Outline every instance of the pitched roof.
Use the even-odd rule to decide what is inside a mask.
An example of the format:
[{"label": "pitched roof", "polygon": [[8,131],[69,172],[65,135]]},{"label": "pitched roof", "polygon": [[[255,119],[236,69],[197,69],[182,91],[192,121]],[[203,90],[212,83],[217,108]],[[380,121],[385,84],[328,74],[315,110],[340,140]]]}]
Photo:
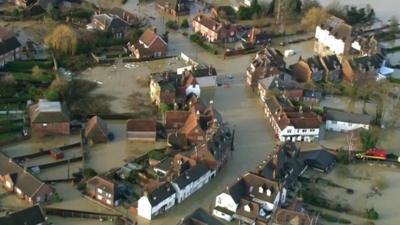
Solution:
[{"label": "pitched roof", "polygon": [[14,162],[8,157],[2,153],[0,153],[0,175],[2,176],[11,175],[14,182],[14,185],[20,189],[23,193],[30,197],[33,197],[37,191],[38,191],[45,186],[48,186],[33,175],[26,171],[20,166],[16,163]]},{"label": "pitched roof", "polygon": [[94,135],[94,134],[99,132],[100,133],[106,137],[107,137],[108,132],[107,129],[107,125],[101,118],[97,116],[92,116],[86,124],[85,130],[84,133],[85,137],[88,137]]},{"label": "pitched roof", "polygon": [[197,180],[204,175],[210,170],[207,166],[202,163],[198,163],[195,166],[185,171],[177,178],[172,182],[176,184],[177,184],[180,189],[183,189],[188,185],[193,182]]},{"label": "pitched roof", "polygon": [[285,209],[279,208],[275,214],[274,219],[274,224],[281,225],[313,225],[317,224],[317,218],[314,217],[301,212]]},{"label": "pitched roof", "polygon": [[208,213],[202,208],[197,208],[193,213],[185,217],[182,221],[177,224],[180,225],[225,225],[217,219],[212,216]]},{"label": "pitched roof", "polygon": [[197,15],[193,18],[193,21],[196,21],[204,26],[210,30],[217,31],[222,28],[222,23],[221,23],[213,18],[204,14],[201,14],[201,13]]},{"label": "pitched roof", "polygon": [[241,199],[236,213],[237,215],[242,216],[249,219],[254,221],[258,216],[259,212],[262,208],[258,203],[250,201],[245,199]]},{"label": "pitched roof", "polygon": [[16,212],[11,213],[3,217],[0,217],[0,224],[3,225],[35,225],[44,223],[46,220],[42,210],[40,206],[36,205]]},{"label": "pitched roof", "polygon": [[165,45],[167,45],[163,39],[158,35],[154,29],[151,29],[149,28],[144,31],[139,40],[145,44],[146,45],[150,47],[154,42],[157,38],[161,40]]},{"label": "pitched roof", "polygon": [[320,71],[324,69],[319,57],[317,56],[312,56],[314,57],[309,57],[307,60],[307,62],[311,70],[314,72]]},{"label": "pitched roof", "polygon": [[90,185],[94,186],[98,188],[100,188],[104,190],[109,193],[114,193],[115,191],[115,183],[111,180],[103,176],[99,175],[93,177],[87,181],[87,184]]},{"label": "pitched roof", "polygon": [[263,88],[267,90],[269,90],[275,88],[279,89],[280,91],[283,87],[283,83],[281,79],[280,79],[276,76],[272,76],[265,78],[258,81]]},{"label": "pitched roof", "polygon": [[31,106],[30,109],[30,113],[31,121],[34,123],[58,123],[69,122],[69,117],[65,109],[61,104],[60,102],[56,101],[49,101],[42,99],[38,101],[38,103]]},{"label": "pitched roof", "polygon": [[175,190],[170,183],[167,182],[161,185],[150,193],[147,196],[152,207],[157,205],[177,192]]},{"label": "pitched roof", "polygon": [[127,130],[128,132],[132,131],[132,132],[136,131],[147,132],[155,132],[156,130],[156,121],[153,119],[129,119],[127,122]]},{"label": "pitched roof", "polygon": [[323,149],[318,149],[320,150],[316,150],[301,152],[300,155],[306,165],[317,168],[323,170],[329,169],[336,161],[336,156],[328,151]]},{"label": "pitched roof", "polygon": [[195,128],[201,129],[198,122],[199,122],[198,119],[197,112],[193,111],[195,110],[190,110],[189,116],[187,118],[184,125],[179,131],[179,132],[184,134],[187,135],[195,129],[197,129]]},{"label": "pitched roof", "polygon": [[174,127],[179,125],[183,126],[189,114],[189,112],[187,111],[169,111],[165,112],[165,125],[166,129],[178,129],[181,127]]},{"label": "pitched roof", "polygon": [[326,111],[325,115],[327,120],[338,121],[353,123],[364,124],[369,124],[372,122],[373,118],[372,116],[364,114],[360,114],[356,113],[341,111],[343,110],[333,109],[326,109]]},{"label": "pitched roof", "polygon": [[345,21],[334,16],[331,16],[326,20],[324,24],[321,25],[321,29],[322,28],[329,31],[331,35],[339,39],[346,41],[351,42],[352,27],[349,25],[345,23]]},{"label": "pitched roof", "polygon": [[[16,37],[13,36],[8,38],[0,40],[0,55],[2,55],[12,51],[22,46],[21,45],[21,44]],[[0,34],[1,35],[7,36],[6,35],[6,34]]]},{"label": "pitched roof", "polygon": [[336,55],[337,54],[332,54],[334,55],[329,55],[322,58],[326,66],[329,71],[340,70],[341,66],[340,62]]}]

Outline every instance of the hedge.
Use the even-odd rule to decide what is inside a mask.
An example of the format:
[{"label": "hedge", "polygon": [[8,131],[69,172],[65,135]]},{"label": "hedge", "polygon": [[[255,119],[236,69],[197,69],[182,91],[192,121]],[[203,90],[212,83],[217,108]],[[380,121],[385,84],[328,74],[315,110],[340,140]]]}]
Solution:
[{"label": "hedge", "polygon": [[53,61],[47,60],[30,60],[28,61],[17,61],[11,62],[5,65],[5,69],[6,71],[15,72],[24,72],[31,71],[34,66],[36,65],[40,67],[42,69],[52,69],[53,67]]}]

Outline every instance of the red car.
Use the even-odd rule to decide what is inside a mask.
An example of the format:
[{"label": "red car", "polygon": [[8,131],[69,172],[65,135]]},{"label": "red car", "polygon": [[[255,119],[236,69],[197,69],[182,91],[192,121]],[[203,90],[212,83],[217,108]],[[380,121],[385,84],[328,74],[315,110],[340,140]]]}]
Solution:
[{"label": "red car", "polygon": [[382,149],[372,148],[370,149],[368,149],[365,154],[366,156],[370,156],[375,158],[377,159],[381,159],[386,160],[386,151]]}]

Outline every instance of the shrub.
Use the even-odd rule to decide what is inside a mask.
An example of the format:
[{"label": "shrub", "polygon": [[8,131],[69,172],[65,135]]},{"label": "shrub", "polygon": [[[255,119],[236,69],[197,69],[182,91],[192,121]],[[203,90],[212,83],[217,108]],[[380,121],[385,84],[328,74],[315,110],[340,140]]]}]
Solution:
[{"label": "shrub", "polygon": [[187,19],[184,19],[181,24],[181,28],[188,28],[189,27],[189,23]]},{"label": "shrub", "polygon": [[81,181],[83,182],[79,182],[77,186],[77,189],[80,191],[84,191],[86,188],[86,182]]},{"label": "shrub", "polygon": [[371,209],[366,209],[365,215],[366,213],[365,217],[372,220],[376,220],[379,219],[379,215],[377,211],[373,208],[369,208]]},{"label": "shrub", "polygon": [[175,30],[178,30],[179,26],[177,22],[172,20],[170,20],[165,23],[167,24],[165,24],[167,28]]},{"label": "shrub", "polygon": [[93,177],[97,175],[97,173],[94,169],[90,168],[87,168],[83,170],[83,175],[85,178],[86,179],[92,178]]}]

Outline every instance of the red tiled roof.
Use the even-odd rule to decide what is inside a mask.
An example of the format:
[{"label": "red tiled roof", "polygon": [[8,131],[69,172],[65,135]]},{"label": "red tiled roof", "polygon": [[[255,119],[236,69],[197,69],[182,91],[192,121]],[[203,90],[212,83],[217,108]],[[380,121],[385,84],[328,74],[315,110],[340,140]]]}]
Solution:
[{"label": "red tiled roof", "polygon": [[156,121],[153,119],[129,119],[127,122],[127,131],[138,131],[151,132],[151,131],[155,132],[156,130]]}]

